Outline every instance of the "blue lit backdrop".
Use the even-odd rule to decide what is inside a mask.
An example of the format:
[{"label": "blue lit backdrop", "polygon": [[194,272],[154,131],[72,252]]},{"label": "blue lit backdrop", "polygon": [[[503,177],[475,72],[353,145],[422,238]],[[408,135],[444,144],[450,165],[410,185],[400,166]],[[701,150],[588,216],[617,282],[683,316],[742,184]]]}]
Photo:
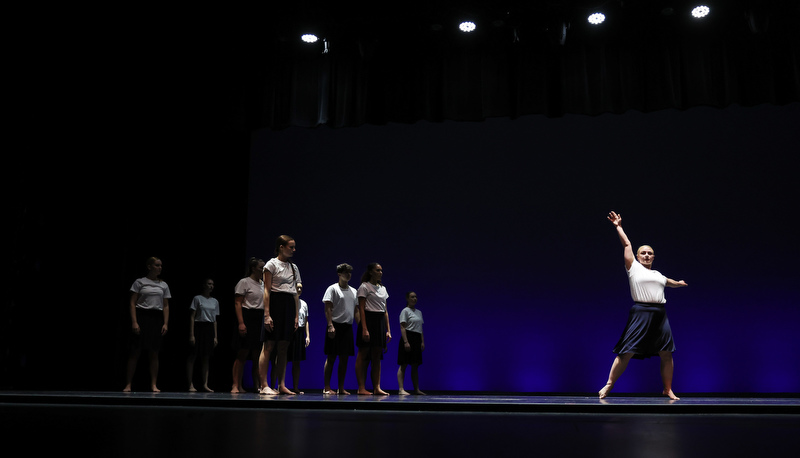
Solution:
[{"label": "blue lit backdrop", "polygon": [[[416,290],[425,319],[426,350],[420,371],[421,389],[509,392],[594,392],[604,384],[614,356],[611,350],[624,326],[631,303],[619,241],[606,215],[611,209],[623,214],[623,225],[634,244],[651,244],[656,252],[655,268],[672,279],[688,281],[689,288],[667,290],[667,309],[677,343],[675,392],[800,392],[800,359],[796,231],[793,225],[798,189],[794,159],[799,141],[800,104],[786,106],[708,108],[586,117],[496,119],[478,123],[441,123],[261,131],[254,133],[251,160],[247,255],[269,258],[276,235],[289,234],[298,240],[295,261],[301,270],[310,311],[311,342],[300,380],[303,388],[322,388],[324,317],[321,299],[325,288],[336,281],[335,266],[343,261],[354,265],[353,287],[369,261],[381,262],[388,291],[393,339],[383,361],[382,387],[396,390],[398,319],[407,290]],[[657,358],[631,363],[614,392],[661,392]],[[346,386],[355,389],[354,362],[351,358]]]}]

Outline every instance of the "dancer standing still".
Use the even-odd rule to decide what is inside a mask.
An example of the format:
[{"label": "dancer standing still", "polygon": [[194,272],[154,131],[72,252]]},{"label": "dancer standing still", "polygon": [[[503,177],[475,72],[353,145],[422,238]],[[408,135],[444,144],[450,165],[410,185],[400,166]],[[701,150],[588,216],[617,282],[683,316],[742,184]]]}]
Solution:
[{"label": "dancer standing still", "polygon": [[[308,323],[308,304],[300,297],[302,294],[302,283],[296,285],[299,301],[299,305],[298,326],[291,338],[287,351],[287,365],[290,361],[292,365],[293,387],[292,392],[295,394],[304,394],[299,388],[299,379],[301,367],[301,361],[306,360],[306,349],[310,343],[310,337]],[[273,386],[275,386],[277,375],[277,352],[273,352],[270,361],[273,369],[270,374],[270,378]],[[284,371],[284,376],[281,382],[285,386],[285,375],[287,371]]]},{"label": "dancer standing still", "polygon": [[245,365],[249,354],[251,358],[256,389],[260,391],[259,360],[263,345],[261,338],[261,331],[263,327],[264,307],[264,286],[262,282],[262,273],[265,263],[262,259],[252,257],[248,264],[248,275],[240,280],[235,287],[234,308],[238,325],[233,341],[233,347],[236,352],[232,373],[233,381],[231,393],[245,393],[242,380]]},{"label": "dancer standing still", "polygon": [[[297,328],[287,351],[289,361],[291,361],[292,367],[293,388],[292,391],[296,394],[304,394],[299,388],[299,382],[301,367],[301,361],[305,361],[306,357],[306,349],[310,344],[310,338],[308,318],[308,304],[301,298],[303,286],[299,282],[296,287],[299,303]],[[284,372],[284,386],[285,384],[285,370]]]},{"label": "dancer standing still", "polygon": [[[358,395],[365,395],[372,394],[379,395],[389,395],[380,388],[381,362],[386,345],[391,341],[391,335],[387,305],[388,293],[382,282],[383,269],[379,263],[370,263],[361,278],[361,284],[357,292],[361,322],[357,339],[358,352],[356,362],[356,374],[358,382]],[[373,392],[367,391],[365,387],[366,381],[366,369],[371,364],[371,377],[373,384]]]},{"label": "dancer standing still", "polygon": [[216,298],[210,296],[214,288],[214,280],[209,278],[204,280],[202,294],[195,296],[191,304],[189,343],[191,347],[186,367],[190,393],[198,390],[193,385],[194,371],[194,364],[197,357],[201,359],[201,372],[202,382],[201,391],[214,392],[208,386],[209,360],[212,353],[218,342],[217,325],[216,318],[219,314],[219,304]]},{"label": "dancer standing still", "polygon": [[[327,322],[326,337],[324,347],[326,358],[324,365],[324,387],[323,394],[334,394],[347,395],[351,394],[344,388],[345,379],[349,357],[355,355],[355,349],[353,339],[353,320],[359,315],[356,289],[350,286],[348,282],[351,278],[353,267],[346,262],[337,266],[338,282],[328,287],[322,299],[325,306],[325,314]],[[337,357],[339,358],[338,377],[338,391],[332,390],[330,382],[332,377],[333,366]],[[360,323],[360,318],[355,320]]]},{"label": "dancer standing still", "polygon": [[397,376],[399,391],[400,396],[411,394],[404,389],[404,379],[407,366],[411,365],[411,378],[414,389],[413,393],[419,395],[426,395],[419,389],[418,372],[418,368],[422,363],[422,353],[425,349],[425,344],[423,330],[424,319],[423,321],[422,311],[416,308],[418,298],[416,292],[407,292],[406,297],[407,305],[402,311],[399,318],[401,330],[402,343],[398,348],[398,356],[397,361],[399,366]]},{"label": "dancer standing still", "polygon": [[130,305],[131,329],[131,348],[127,364],[126,385],[123,391],[128,392],[132,391],[132,383],[139,356],[142,350],[149,351],[150,383],[150,389],[154,392],[161,392],[157,387],[157,379],[159,368],[159,353],[163,337],[167,333],[169,317],[169,300],[171,296],[169,288],[165,282],[159,278],[163,268],[163,263],[159,258],[151,257],[145,262],[149,273],[144,277],[137,279],[131,287]]},{"label": "dancer standing still", "polygon": [[259,360],[259,374],[261,381],[261,394],[274,394],[275,390],[269,389],[267,372],[270,361],[270,355],[273,351],[277,351],[276,379],[280,381],[276,391],[280,394],[295,394],[285,386],[284,380],[287,360],[287,352],[290,340],[298,325],[299,311],[299,301],[296,285],[302,282],[297,266],[290,262],[296,249],[296,242],[293,238],[286,235],[282,235],[276,240],[275,257],[269,260],[264,267],[263,273],[264,291],[264,311],[262,329],[264,344]]},{"label": "dancer standing still", "polygon": [[664,287],[676,288],[688,285],[683,281],[674,281],[652,269],[654,250],[646,244],[638,249],[635,256],[630,242],[621,225],[622,216],[612,211],[607,217],[615,227],[624,249],[624,260],[628,275],[631,294],[634,304],[630,309],[628,321],[621,337],[613,351],[618,354],[612,365],[607,383],[598,393],[601,399],[606,397],[626,368],[631,358],[643,359],[658,355],[661,360],[660,370],[664,389],[661,393],[674,400],[680,399],[673,393],[672,384],[674,366],[672,354],[675,350],[671,328],[664,307]]}]

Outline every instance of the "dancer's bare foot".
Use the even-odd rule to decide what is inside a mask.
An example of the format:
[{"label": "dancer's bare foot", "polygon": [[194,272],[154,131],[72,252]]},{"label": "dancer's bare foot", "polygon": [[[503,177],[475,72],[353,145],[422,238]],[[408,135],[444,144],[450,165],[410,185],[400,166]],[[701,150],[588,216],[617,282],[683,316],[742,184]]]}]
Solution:
[{"label": "dancer's bare foot", "polygon": [[351,393],[344,389],[339,389],[337,392],[337,394],[342,395],[350,395]]},{"label": "dancer's bare foot", "polygon": [[613,385],[609,383],[608,383],[598,392],[600,400],[606,397],[613,387]]},{"label": "dancer's bare foot", "polygon": [[231,391],[232,394],[237,394],[246,393],[246,391],[241,387],[233,387]]},{"label": "dancer's bare foot", "polygon": [[190,384],[189,387],[188,391],[191,392],[195,392],[197,391],[193,385],[194,384]]},{"label": "dancer's bare foot", "polygon": [[131,392],[132,390],[131,385],[127,385],[123,390],[123,392]]},{"label": "dancer's bare foot", "polygon": [[266,395],[276,395],[279,393],[268,386],[264,386],[266,387],[262,387],[259,391],[259,394]]},{"label": "dancer's bare foot", "polygon": [[409,395],[411,394],[403,389],[402,389],[398,391],[398,395]]},{"label": "dancer's bare foot", "polygon": [[359,389],[357,393],[359,395],[372,395],[373,393],[364,389]]},{"label": "dancer's bare foot", "polygon": [[214,391],[207,386],[204,386],[202,389],[203,392],[208,392],[213,393]]},{"label": "dancer's bare foot", "polygon": [[389,393],[382,390],[382,389],[379,388],[375,390],[373,394],[376,395],[389,395]]},{"label": "dancer's bare foot", "polygon": [[671,389],[666,389],[662,391],[662,395],[663,394],[669,397],[670,399],[675,400],[679,400],[680,398],[675,395]]},{"label": "dancer's bare foot", "polygon": [[155,393],[160,393],[160,390],[156,387],[158,386],[153,385],[152,387],[151,385],[151,391]]},{"label": "dancer's bare foot", "polygon": [[414,391],[414,394],[419,395],[426,395],[426,393],[422,392],[423,391],[417,389],[417,390]]},{"label": "dancer's bare foot", "polygon": [[296,393],[292,391],[285,387],[279,387],[279,394],[288,395],[295,395]]},{"label": "dancer's bare foot", "polygon": [[335,391],[329,388],[324,390],[323,391],[323,395],[335,395],[336,393]]}]

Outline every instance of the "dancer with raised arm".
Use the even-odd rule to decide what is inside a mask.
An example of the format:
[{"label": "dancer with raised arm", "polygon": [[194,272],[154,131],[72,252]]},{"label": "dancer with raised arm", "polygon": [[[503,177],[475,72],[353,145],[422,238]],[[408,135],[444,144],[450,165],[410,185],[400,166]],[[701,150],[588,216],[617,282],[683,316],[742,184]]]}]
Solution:
[{"label": "dancer with raised arm", "polygon": [[608,216],[609,221],[614,225],[624,249],[624,259],[634,306],[630,308],[628,321],[620,339],[613,350],[617,355],[612,365],[607,383],[598,393],[601,399],[606,397],[626,368],[631,358],[642,359],[658,355],[661,360],[660,370],[664,388],[662,393],[671,399],[678,400],[672,389],[672,382],[674,366],[672,353],[676,350],[671,330],[664,306],[665,302],[664,287],[676,288],[687,286],[686,282],[672,280],[652,269],[654,250],[648,245],[639,246],[635,256],[630,242],[621,225],[622,216],[612,211]]}]

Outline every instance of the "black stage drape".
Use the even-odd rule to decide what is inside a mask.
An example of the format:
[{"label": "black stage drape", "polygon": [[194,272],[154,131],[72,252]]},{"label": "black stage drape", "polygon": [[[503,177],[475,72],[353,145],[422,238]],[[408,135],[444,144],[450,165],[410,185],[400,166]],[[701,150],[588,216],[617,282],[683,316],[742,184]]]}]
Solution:
[{"label": "black stage drape", "polygon": [[[293,20],[278,23],[273,30],[264,29],[259,41],[251,40],[252,51],[247,57],[245,76],[234,96],[247,128],[327,125],[333,127],[424,121],[478,121],[491,117],[514,117],[532,114],[546,115],[620,113],[630,110],[645,112],[671,108],[684,109],[695,106],[725,107],[729,105],[784,104],[800,99],[800,33],[796,23],[800,16],[796,2],[779,3],[734,1],[712,6],[713,14],[701,21],[690,17],[688,2],[673,2],[675,13],[664,15],[662,2],[606,2],[607,22],[594,27],[585,20],[586,2],[557,2],[557,6],[515,2],[480,11],[485,20],[473,34],[431,29],[432,18],[409,11],[400,14],[394,9],[367,19],[327,8],[327,44],[308,45],[299,41],[300,29]],[[418,10],[457,16],[455,12],[435,5]]]}]

